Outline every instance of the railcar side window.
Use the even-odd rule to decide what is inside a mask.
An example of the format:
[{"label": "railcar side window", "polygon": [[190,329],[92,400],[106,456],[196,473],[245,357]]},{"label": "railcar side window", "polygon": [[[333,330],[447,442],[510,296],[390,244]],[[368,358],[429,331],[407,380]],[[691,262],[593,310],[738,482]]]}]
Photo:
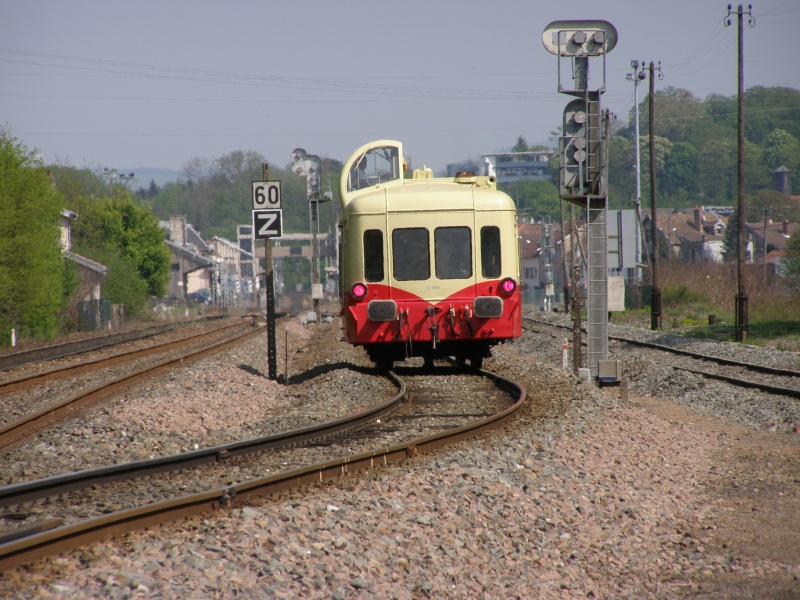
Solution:
[{"label": "railcar side window", "polygon": [[392,247],[393,255],[392,266],[394,279],[399,281],[420,280],[426,280],[430,278],[429,233],[426,228],[406,228],[392,230]]},{"label": "railcar side window", "polygon": [[471,230],[467,227],[440,227],[435,229],[434,236],[435,267],[436,277],[440,279],[465,279],[472,276],[472,257]]},{"label": "railcar side window", "polygon": [[375,282],[382,281],[384,277],[383,235],[381,230],[365,230],[363,237],[364,263],[364,277],[367,282]]},{"label": "railcar side window", "polygon": [[485,226],[481,228],[481,264],[482,276],[485,278],[496,278],[500,276],[501,270],[501,256],[500,233],[499,228],[495,226]]}]

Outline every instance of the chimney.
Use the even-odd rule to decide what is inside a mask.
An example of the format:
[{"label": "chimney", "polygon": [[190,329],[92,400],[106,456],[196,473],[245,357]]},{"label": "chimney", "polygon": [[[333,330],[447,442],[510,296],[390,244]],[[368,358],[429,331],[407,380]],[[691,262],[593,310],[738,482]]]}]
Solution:
[{"label": "chimney", "polygon": [[694,209],[694,226],[699,232],[703,232],[702,226],[701,209],[697,204]]},{"label": "chimney", "polygon": [[782,223],[782,227],[783,235],[788,236],[789,236],[789,221],[785,218]]},{"label": "chimney", "polygon": [[186,243],[186,216],[182,215],[176,216],[174,215],[170,217],[169,231],[170,233],[170,241],[179,246],[184,246]]}]

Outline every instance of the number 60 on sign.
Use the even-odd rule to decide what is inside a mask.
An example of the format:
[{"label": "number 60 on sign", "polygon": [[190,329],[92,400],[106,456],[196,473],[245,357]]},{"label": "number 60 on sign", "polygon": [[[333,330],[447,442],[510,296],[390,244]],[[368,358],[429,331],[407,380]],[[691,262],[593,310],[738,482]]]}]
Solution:
[{"label": "number 60 on sign", "polygon": [[252,181],[253,191],[253,210],[270,209],[281,209],[281,194],[280,181]]}]

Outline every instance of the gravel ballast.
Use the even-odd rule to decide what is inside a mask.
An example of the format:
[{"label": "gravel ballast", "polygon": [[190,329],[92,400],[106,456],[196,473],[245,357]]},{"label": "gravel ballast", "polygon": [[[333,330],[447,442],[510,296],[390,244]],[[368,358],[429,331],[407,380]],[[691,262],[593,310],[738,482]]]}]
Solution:
[{"label": "gravel ballast", "polygon": [[[414,460],[220,513],[110,540],[3,575],[0,593],[19,598],[230,598],[549,598],[800,597],[800,534],[795,523],[800,507],[800,440],[795,432],[800,417],[792,400],[760,402],[757,393],[675,375],[674,370],[637,357],[630,365],[619,355],[631,399],[620,399],[617,388],[597,389],[561,371],[561,339],[528,332],[517,342],[497,348],[484,367],[523,383],[530,399],[520,418],[494,432]],[[347,363],[368,365],[362,352],[341,342],[338,323],[303,326],[291,320],[289,369],[295,383],[285,386],[267,380],[263,339],[196,363],[166,384],[154,381],[104,409],[110,449],[105,459],[120,460],[123,447],[134,442],[139,453],[183,450],[243,437],[272,418],[274,426],[312,420],[331,402],[342,403],[342,415],[351,412],[342,380],[319,366]],[[181,408],[164,415],[163,406],[179,397]],[[345,386],[358,387],[358,370],[349,371]],[[747,348],[747,357],[776,351]],[[369,386],[361,392],[375,397],[383,391]],[[34,451],[15,460],[38,461]]]}]

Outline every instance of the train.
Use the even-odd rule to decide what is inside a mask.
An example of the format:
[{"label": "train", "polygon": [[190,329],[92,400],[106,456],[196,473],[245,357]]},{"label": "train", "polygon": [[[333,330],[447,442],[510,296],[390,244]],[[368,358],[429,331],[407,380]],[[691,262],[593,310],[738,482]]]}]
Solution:
[{"label": "train", "polygon": [[340,183],[339,296],[345,341],[364,348],[377,368],[389,369],[408,358],[421,357],[428,368],[438,359],[453,358],[458,365],[481,369],[493,346],[521,336],[520,254],[517,233],[517,213],[513,200],[497,188],[496,177],[460,171],[453,177],[434,177],[430,167],[411,170],[401,141],[379,140],[360,146],[344,163]]}]

